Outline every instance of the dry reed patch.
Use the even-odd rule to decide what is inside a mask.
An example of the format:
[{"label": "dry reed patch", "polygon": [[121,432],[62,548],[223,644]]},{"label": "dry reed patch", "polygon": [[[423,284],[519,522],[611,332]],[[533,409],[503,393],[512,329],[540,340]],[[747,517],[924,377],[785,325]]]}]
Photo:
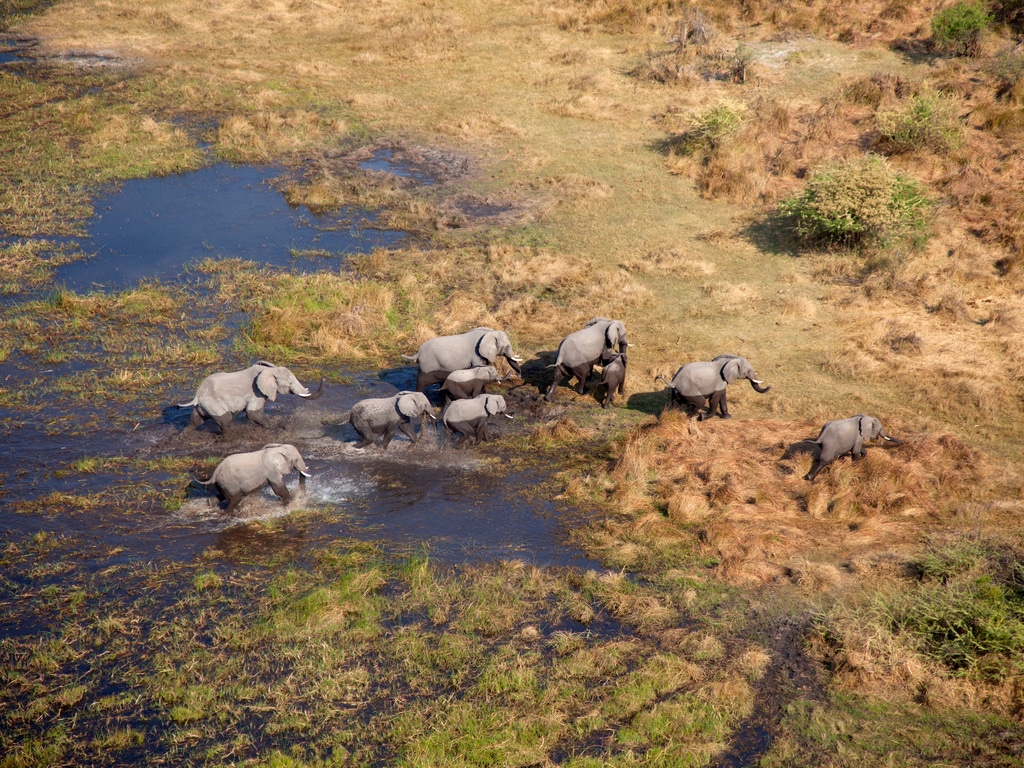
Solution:
[{"label": "dry reed patch", "polygon": [[612,549],[614,540],[631,545],[635,559],[659,551],[661,543],[681,535],[690,537],[704,556],[715,560],[721,578],[736,583],[789,579],[813,593],[835,590],[858,576],[845,563],[877,552],[918,546],[934,525],[950,524],[971,500],[997,492],[999,472],[984,456],[951,435],[907,433],[898,422],[887,429],[906,440],[906,445],[887,449],[870,443],[867,458],[854,464],[846,457],[831,464],[813,484],[802,479],[813,460],[808,442],[816,436],[821,424],[780,420],[695,422],[676,412],[666,412],[657,423],[636,428],[625,441],[611,475],[610,503],[623,514],[606,529],[604,549]]}]

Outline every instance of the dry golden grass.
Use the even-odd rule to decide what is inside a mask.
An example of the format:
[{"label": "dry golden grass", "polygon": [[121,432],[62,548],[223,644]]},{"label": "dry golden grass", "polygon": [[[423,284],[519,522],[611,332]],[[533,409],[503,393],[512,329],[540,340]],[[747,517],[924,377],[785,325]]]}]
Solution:
[{"label": "dry golden grass", "polygon": [[[632,541],[634,558],[642,557],[644,546],[654,549],[680,537],[697,539],[702,554],[715,560],[720,578],[738,583],[790,580],[811,596],[846,588],[864,576],[849,564],[894,551],[908,554],[920,546],[927,532],[952,526],[981,498],[1016,498],[1020,481],[952,435],[911,432],[902,423],[885,424],[890,433],[906,440],[906,446],[870,447],[864,461],[836,460],[812,484],[802,479],[813,459],[801,443],[815,439],[821,423],[777,420],[695,422],[676,412],[666,412],[657,423],[636,428],[624,445],[612,475],[611,502],[625,515],[611,524],[618,538]],[[1003,522],[994,513],[992,524]]]}]

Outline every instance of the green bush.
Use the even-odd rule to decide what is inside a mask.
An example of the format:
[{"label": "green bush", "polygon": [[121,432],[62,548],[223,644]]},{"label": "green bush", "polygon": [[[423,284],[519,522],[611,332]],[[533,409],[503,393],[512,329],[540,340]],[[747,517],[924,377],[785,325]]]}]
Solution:
[{"label": "green bush", "polygon": [[963,139],[962,129],[958,116],[959,105],[956,99],[936,92],[928,92],[914,96],[893,109],[879,112],[876,118],[876,124],[880,135],[879,146],[887,151],[895,153],[912,151],[924,148],[937,152],[942,152],[960,145]]},{"label": "green bush", "polygon": [[928,201],[921,186],[914,180],[893,170],[885,159],[877,155],[869,154],[849,161],[824,168],[814,173],[803,192],[782,202],[779,209],[782,213],[795,219],[795,232],[806,242],[852,247],[864,244],[884,246],[897,239],[923,232]]},{"label": "green bush", "polygon": [[940,11],[932,20],[932,39],[937,48],[958,55],[973,56],[979,54],[981,35],[993,21],[993,17],[984,2],[959,2]]},{"label": "green bush", "polygon": [[684,154],[710,153],[716,149],[730,136],[736,133],[744,119],[744,105],[727,102],[722,102],[703,110],[695,112],[691,115],[691,128],[681,136],[678,145]]}]

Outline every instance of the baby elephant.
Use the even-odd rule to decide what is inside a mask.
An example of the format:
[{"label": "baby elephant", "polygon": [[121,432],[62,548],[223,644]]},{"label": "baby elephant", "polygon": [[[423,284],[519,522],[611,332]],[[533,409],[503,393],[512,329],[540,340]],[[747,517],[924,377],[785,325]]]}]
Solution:
[{"label": "baby elephant", "polygon": [[884,433],[880,420],[874,417],[863,415],[856,415],[849,418],[827,422],[822,428],[815,441],[821,449],[805,479],[812,482],[821,469],[839,457],[849,453],[854,461],[866,455],[863,441],[880,437],[897,445],[904,443]]},{"label": "baby elephant", "polygon": [[355,404],[351,410],[338,421],[329,423],[336,424],[351,423],[361,438],[361,442],[355,444],[355,448],[363,448],[375,443],[377,437],[383,434],[382,449],[386,450],[395,433],[400,430],[415,444],[417,436],[412,420],[422,420],[424,413],[433,420],[437,418],[432,414],[433,407],[426,396],[421,392],[402,391],[391,397],[365,399]]},{"label": "baby elephant", "polygon": [[209,480],[201,482],[205,485],[215,484],[218,496],[227,502],[226,513],[230,514],[245,496],[269,484],[277,496],[286,504],[293,499],[285,484],[284,476],[297,469],[300,474],[299,483],[301,489],[305,488],[305,478],[309,476],[306,464],[296,448],[289,444],[268,444],[263,449],[252,452],[229,455],[218,464]]},{"label": "baby elephant", "polygon": [[192,400],[178,407],[193,407],[190,422],[194,427],[200,427],[207,419],[213,419],[223,432],[229,427],[235,415],[244,411],[249,420],[266,427],[270,425],[263,411],[266,400],[275,401],[278,395],[291,393],[312,400],[319,398],[323,390],[323,380],[317,392],[312,392],[300,383],[288,368],[274,365],[265,361],[260,361],[243,371],[214,373],[203,380]]},{"label": "baby elephant", "polygon": [[448,375],[440,390],[445,393],[446,397],[452,400],[461,399],[472,399],[484,393],[486,385],[497,382],[503,381],[494,366],[478,366],[476,367],[454,371]]},{"label": "baby elephant", "polygon": [[505,413],[506,403],[502,396],[484,394],[472,399],[455,400],[451,402],[442,415],[446,435],[459,433],[460,437],[455,444],[459,448],[469,438],[472,444],[488,440],[487,423],[489,417],[504,413],[506,418],[513,419],[512,415]]},{"label": "baby elephant", "polygon": [[602,374],[602,382],[606,389],[605,399],[601,407],[607,409],[613,398],[616,388],[621,396],[625,394],[624,384],[626,375],[627,356],[626,352],[621,352],[604,363]]}]

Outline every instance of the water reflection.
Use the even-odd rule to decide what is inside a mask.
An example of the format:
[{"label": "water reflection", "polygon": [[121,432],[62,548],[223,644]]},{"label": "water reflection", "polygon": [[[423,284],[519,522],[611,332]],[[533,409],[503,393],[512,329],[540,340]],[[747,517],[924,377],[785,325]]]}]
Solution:
[{"label": "water reflection", "polygon": [[59,268],[55,280],[80,293],[98,288],[119,289],[133,285],[143,278],[172,278],[182,273],[187,266],[206,258],[240,258],[305,273],[339,266],[332,258],[296,259],[294,251],[321,251],[327,254],[359,253],[396,244],[405,234],[399,231],[372,229],[374,216],[351,208],[329,215],[316,215],[304,207],[292,208],[269,182],[281,174],[278,169],[220,163],[191,173],[126,181],[116,194],[96,204],[96,215],[87,224],[88,240],[83,241],[82,248],[95,256]]}]

